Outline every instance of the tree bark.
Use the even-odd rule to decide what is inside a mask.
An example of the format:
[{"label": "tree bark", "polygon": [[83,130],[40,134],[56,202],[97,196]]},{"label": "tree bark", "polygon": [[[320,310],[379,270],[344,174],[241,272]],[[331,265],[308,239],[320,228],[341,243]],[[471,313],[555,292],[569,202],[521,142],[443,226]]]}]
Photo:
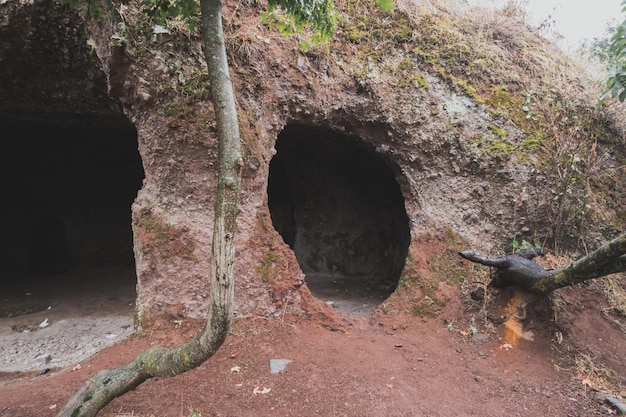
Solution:
[{"label": "tree bark", "polygon": [[496,268],[495,276],[490,284],[496,287],[517,286],[529,291],[540,294],[546,294],[563,287],[620,272],[626,272],[626,232],[590,254],[572,263],[568,267],[554,270],[546,270],[531,260],[535,256],[544,254],[543,249],[539,248],[534,248],[511,255],[507,255],[496,258],[490,258],[478,255],[471,250],[460,252],[460,256],[473,262]]},{"label": "tree bark", "polygon": [[210,275],[210,305],[205,326],[194,338],[175,348],[156,347],[146,350],[129,363],[115,369],[100,371],[78,389],[59,412],[58,417],[94,416],[112,400],[135,388],[149,378],[175,376],[197,367],[214,354],[223,343],[229,331],[233,313],[234,295],[234,270],[236,223],[239,203],[242,162],[238,120],[234,96],[226,55],[222,25],[222,5],[220,0],[201,0],[203,42],[205,58],[207,62],[218,135],[218,185],[214,210],[215,214]]}]

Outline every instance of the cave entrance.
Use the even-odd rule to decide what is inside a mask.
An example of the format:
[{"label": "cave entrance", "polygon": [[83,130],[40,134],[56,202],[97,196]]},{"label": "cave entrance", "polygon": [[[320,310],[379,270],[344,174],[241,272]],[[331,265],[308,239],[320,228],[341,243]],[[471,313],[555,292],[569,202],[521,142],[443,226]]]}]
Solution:
[{"label": "cave entrance", "polygon": [[141,186],[144,174],[138,150],[136,129],[127,121],[121,120],[116,127],[94,125],[70,126],[12,122],[7,124],[0,119],[1,142],[3,150],[0,154],[0,185],[4,196],[0,211],[3,232],[0,236],[0,286],[3,296],[0,317],[13,317],[36,312],[49,307],[61,308],[82,303],[94,308],[119,303],[126,314],[132,313],[136,284],[131,223],[131,205]]},{"label": "cave entrance", "polygon": [[[0,116],[0,186],[2,190],[0,248],[0,322],[19,330],[27,328],[37,319],[50,318],[48,332],[60,331],[61,311],[68,314],[62,319],[111,314],[124,317],[131,327],[137,282],[134,263],[131,206],[142,184],[144,173],[138,149],[137,130],[124,114],[120,102],[109,95],[109,80],[103,70],[103,64],[90,46],[89,37],[83,18],[59,2],[44,0],[5,8],[0,33]],[[0,370],[4,369],[12,354],[0,348]],[[110,65],[111,73],[124,74],[124,61]],[[77,341],[80,336],[65,329],[62,336]],[[95,338],[101,347],[113,340]],[[117,328],[114,333],[120,336],[124,330]],[[0,346],[5,335],[0,330]]]},{"label": "cave entrance", "polygon": [[300,266],[306,277],[306,283],[314,296],[333,305],[341,311],[356,315],[368,315],[395,290],[407,255],[410,241],[409,225],[402,194],[392,169],[384,160],[355,139],[329,129],[300,125],[288,125],[278,136],[275,155],[270,162],[268,186],[268,203],[274,227],[293,250]]}]

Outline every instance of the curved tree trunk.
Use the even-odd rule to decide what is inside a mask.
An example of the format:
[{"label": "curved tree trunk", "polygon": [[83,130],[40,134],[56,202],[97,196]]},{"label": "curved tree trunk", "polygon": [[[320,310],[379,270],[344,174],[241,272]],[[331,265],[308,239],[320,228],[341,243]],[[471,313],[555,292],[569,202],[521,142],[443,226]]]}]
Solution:
[{"label": "curved tree trunk", "polygon": [[590,254],[574,262],[565,268],[554,270],[546,270],[531,260],[535,256],[545,254],[542,248],[534,248],[498,258],[489,258],[481,256],[469,250],[460,252],[460,256],[473,262],[496,268],[496,274],[490,285],[497,287],[503,287],[515,285],[529,291],[540,294],[548,294],[556,289],[619,272],[626,272],[626,232]]},{"label": "curved tree trunk", "polygon": [[147,379],[154,377],[171,377],[197,367],[214,354],[224,341],[229,331],[233,313],[234,295],[234,269],[236,221],[239,201],[242,163],[238,121],[232,85],[226,56],[222,26],[222,6],[220,0],[201,0],[202,20],[202,30],[205,58],[208,65],[212,98],[215,110],[218,136],[218,185],[215,203],[215,217],[213,234],[210,279],[211,296],[206,325],[194,338],[175,348],[152,348],[143,352],[131,362],[116,369],[100,371],[78,389],[56,416],[64,417],[94,416],[112,400],[135,388]]}]

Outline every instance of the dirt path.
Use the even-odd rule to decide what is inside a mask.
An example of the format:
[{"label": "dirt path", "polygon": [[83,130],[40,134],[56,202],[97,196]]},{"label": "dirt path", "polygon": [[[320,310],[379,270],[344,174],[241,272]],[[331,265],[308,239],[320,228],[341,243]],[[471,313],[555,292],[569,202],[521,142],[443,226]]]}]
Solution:
[{"label": "dirt path", "polygon": [[[333,326],[296,317],[285,317],[284,321],[259,318],[235,319],[231,334],[217,355],[199,368],[174,378],[148,381],[132,392],[112,402],[102,414],[106,416],[188,416],[191,409],[199,409],[203,416],[429,416],[607,416],[610,410],[595,398],[595,393],[584,381],[574,365],[574,340],[566,339],[557,347],[544,317],[530,317],[527,326],[534,331],[534,341],[521,340],[517,346],[505,347],[501,325],[481,339],[468,332],[470,323],[458,308],[448,308],[439,317],[428,319],[400,314],[363,317],[344,316]],[[199,326],[198,322],[184,321],[182,326],[169,319],[160,321],[149,331],[116,344],[75,366],[46,373],[4,373],[0,378],[0,415],[51,417],[72,391],[98,370],[126,362],[143,349],[155,345],[173,345],[190,337]],[[592,330],[586,327],[586,322],[576,324],[578,342],[594,348],[598,368],[602,365],[601,355],[626,364],[624,348],[625,337],[605,322],[593,321],[593,339],[600,331],[609,345],[583,337]],[[590,289],[575,288],[570,299],[578,308],[592,302],[597,293]],[[270,359],[287,359],[291,361],[281,373],[270,374]],[[601,351],[616,346],[622,347],[618,352]],[[486,331],[488,327],[479,321],[477,330]],[[621,379],[626,376],[624,369],[619,369]]]},{"label": "dirt path", "polygon": [[[103,416],[188,416],[191,409],[199,409],[203,416],[444,416],[605,416],[612,411],[597,399],[596,388],[619,394],[626,379],[626,336],[610,321],[618,318],[606,316],[606,302],[597,284],[560,290],[558,324],[545,302],[534,305],[522,327],[533,333],[532,341],[521,338],[511,346],[503,325],[493,325],[479,316],[480,303],[464,304],[457,298],[447,304],[436,318],[419,317],[400,309],[366,315],[365,306],[346,301],[342,291],[329,293],[341,307],[353,308],[358,315],[341,314],[318,321],[288,316],[282,320],[253,317],[235,319],[229,338],[216,356],[200,367],[176,378],[151,380],[107,406]],[[149,330],[125,339],[131,332],[134,286],[130,271],[107,269],[89,272],[98,279],[88,282],[81,273],[66,277],[66,285],[50,282],[27,293],[22,287],[4,293],[3,311],[30,312],[17,317],[0,318],[0,416],[23,417],[50,417],[86,379],[100,369],[123,364],[148,347],[156,345],[173,346],[192,336],[202,323],[161,317]],[[269,360],[286,359],[290,361],[282,372],[271,374]],[[502,292],[490,307],[497,312],[512,295]],[[608,369],[615,371],[606,380],[601,378]],[[46,318],[49,326],[38,328]],[[39,356],[49,354],[49,362]],[[401,305],[409,300],[395,300]]]},{"label": "dirt path", "polygon": [[[289,323],[257,319],[237,320],[232,334],[217,356],[199,368],[176,378],[151,381],[107,406],[105,415],[162,416],[187,416],[190,409],[201,409],[202,415],[215,416],[451,416],[589,416],[602,414],[580,382],[574,380],[569,372],[555,370],[554,365],[558,359],[547,349],[537,349],[538,344],[521,344],[517,350],[500,350],[497,341],[477,345],[450,331],[440,321],[418,322],[400,330],[393,330],[388,325],[355,319],[346,332],[330,331],[310,322],[298,321]],[[135,338],[109,348],[87,361],[77,370],[68,369],[44,375],[24,375],[2,382],[0,401],[12,416],[51,416],[73,389],[96,370],[122,362],[149,345],[179,340],[191,333],[191,324],[180,331],[161,331]],[[270,374],[269,359],[287,359],[292,360],[280,374]],[[265,394],[254,394],[267,389],[271,390]]]}]

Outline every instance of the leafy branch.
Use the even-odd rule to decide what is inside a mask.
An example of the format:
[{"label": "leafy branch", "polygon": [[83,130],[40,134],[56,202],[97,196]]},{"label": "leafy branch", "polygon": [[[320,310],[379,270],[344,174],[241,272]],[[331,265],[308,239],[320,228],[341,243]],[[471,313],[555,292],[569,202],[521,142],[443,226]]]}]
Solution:
[{"label": "leafy branch", "polygon": [[[610,41],[607,52],[611,63],[612,70],[606,82],[607,87],[601,98],[601,102],[610,95],[613,99],[617,98],[623,103],[626,99],[626,18],[617,28]],[[626,14],[626,0],[622,0],[622,12]]]}]

